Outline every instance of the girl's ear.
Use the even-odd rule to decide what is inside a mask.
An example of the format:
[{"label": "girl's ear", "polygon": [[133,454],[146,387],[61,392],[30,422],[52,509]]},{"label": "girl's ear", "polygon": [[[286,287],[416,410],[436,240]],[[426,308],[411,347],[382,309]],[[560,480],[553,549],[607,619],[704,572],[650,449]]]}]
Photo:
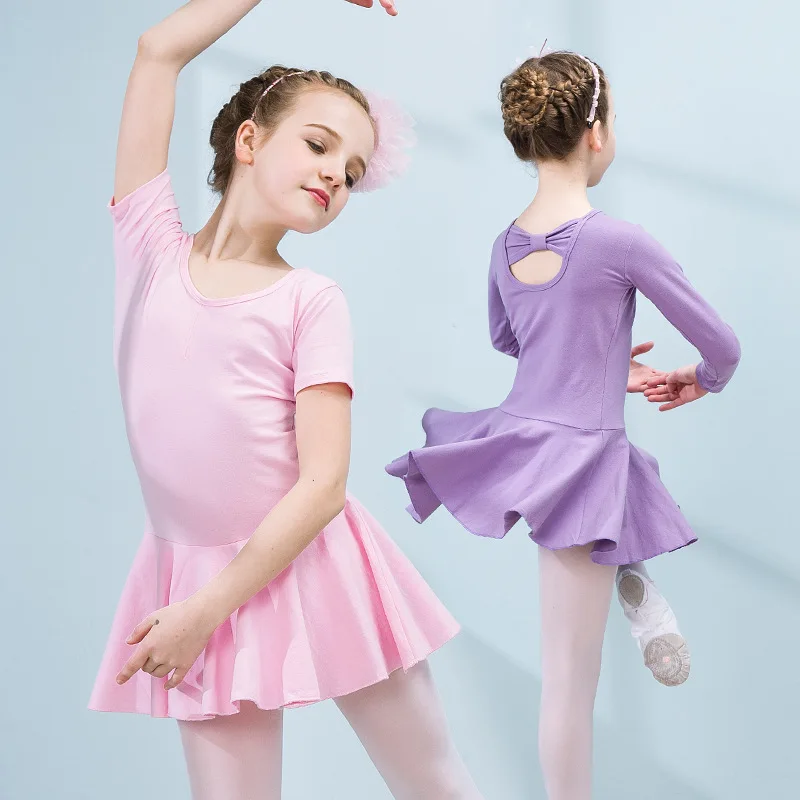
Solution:
[{"label": "girl's ear", "polygon": [[602,122],[596,120],[588,132],[589,140],[589,146],[592,151],[596,153],[602,152],[606,138],[605,135],[605,130]]},{"label": "girl's ear", "polygon": [[256,125],[253,121],[248,119],[241,124],[237,132],[235,140],[235,156],[238,161],[243,164],[249,165],[253,164],[256,147],[258,130]]}]

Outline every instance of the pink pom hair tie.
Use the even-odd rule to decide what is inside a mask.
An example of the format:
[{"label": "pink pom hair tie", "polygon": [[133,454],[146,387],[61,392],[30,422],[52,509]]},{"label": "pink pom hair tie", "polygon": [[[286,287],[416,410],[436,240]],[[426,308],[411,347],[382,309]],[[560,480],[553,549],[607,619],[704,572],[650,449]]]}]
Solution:
[{"label": "pink pom hair tie", "polygon": [[370,115],[376,127],[376,145],[365,174],[351,190],[359,193],[370,192],[384,187],[404,174],[410,162],[409,150],[417,141],[413,130],[414,120],[391,99],[369,92],[365,92],[370,108]]}]

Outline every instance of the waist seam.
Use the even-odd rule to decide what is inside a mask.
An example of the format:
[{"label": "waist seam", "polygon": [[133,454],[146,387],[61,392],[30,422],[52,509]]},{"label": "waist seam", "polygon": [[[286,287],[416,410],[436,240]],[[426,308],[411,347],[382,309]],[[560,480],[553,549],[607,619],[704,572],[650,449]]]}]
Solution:
[{"label": "waist seam", "polygon": [[507,415],[519,419],[541,422],[583,431],[592,432],[617,431],[626,431],[625,426],[617,427],[609,427],[587,428],[550,419],[546,419],[535,417],[531,417],[525,416],[511,412],[499,406],[498,410]]}]

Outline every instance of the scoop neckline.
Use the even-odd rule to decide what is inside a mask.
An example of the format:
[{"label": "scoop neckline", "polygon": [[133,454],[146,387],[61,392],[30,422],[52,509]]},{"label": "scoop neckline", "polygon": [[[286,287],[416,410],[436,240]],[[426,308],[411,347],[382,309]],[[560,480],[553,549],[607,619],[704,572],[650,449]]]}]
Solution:
[{"label": "scoop neckline", "polygon": [[189,270],[189,260],[192,250],[195,236],[191,234],[187,238],[183,255],[180,260],[180,273],[183,285],[189,296],[201,305],[210,306],[226,306],[255,300],[270,294],[292,279],[295,274],[304,272],[304,268],[291,268],[287,273],[265,288],[252,292],[226,297],[216,298],[208,297],[200,292],[194,283]]},{"label": "scoop neckline", "polygon": [[[533,233],[519,226],[515,219],[507,230],[504,240],[503,254],[506,274],[516,286],[527,291],[541,291],[551,288],[562,279],[567,269],[569,260],[580,230],[589,219],[595,215],[601,213],[599,209],[592,209],[583,216],[566,221],[545,233]],[[573,224],[578,226],[569,243],[568,248],[562,259],[561,267],[557,274],[547,282],[536,284],[527,283],[514,276],[508,255],[507,239],[512,227],[529,236],[550,236]]]}]

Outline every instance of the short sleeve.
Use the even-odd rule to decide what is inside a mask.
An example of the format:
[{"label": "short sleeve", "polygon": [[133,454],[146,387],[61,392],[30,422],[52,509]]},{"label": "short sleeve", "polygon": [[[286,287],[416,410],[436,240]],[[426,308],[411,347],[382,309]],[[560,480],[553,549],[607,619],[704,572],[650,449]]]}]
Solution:
[{"label": "short sleeve", "polygon": [[154,271],[165,256],[179,247],[184,237],[179,213],[168,172],[164,171],[147,183],[139,187],[117,203],[113,201],[108,205],[114,228],[115,256],[118,280],[125,280],[128,275]]},{"label": "short sleeve", "polygon": [[115,280],[114,347],[115,364],[119,362],[119,352],[124,331],[131,319],[137,318],[155,282],[158,269],[168,258],[177,261],[182,245],[190,239],[183,231],[169,176],[166,170],[116,203],[112,200],[109,207],[114,229]]},{"label": "short sleeve", "polygon": [[680,266],[658,242],[637,225],[625,261],[625,275],[634,287],[642,292],[686,339],[699,350],[703,360],[696,370],[699,385],[710,392],[720,392],[730,380],[740,361],[740,344],[734,332],[690,283]]},{"label": "short sleeve", "polygon": [[353,393],[353,347],[351,323],[348,306],[343,293],[338,286],[334,285],[318,291],[299,311],[296,326],[292,362],[295,379],[295,394],[311,386],[327,383],[345,383]]}]

